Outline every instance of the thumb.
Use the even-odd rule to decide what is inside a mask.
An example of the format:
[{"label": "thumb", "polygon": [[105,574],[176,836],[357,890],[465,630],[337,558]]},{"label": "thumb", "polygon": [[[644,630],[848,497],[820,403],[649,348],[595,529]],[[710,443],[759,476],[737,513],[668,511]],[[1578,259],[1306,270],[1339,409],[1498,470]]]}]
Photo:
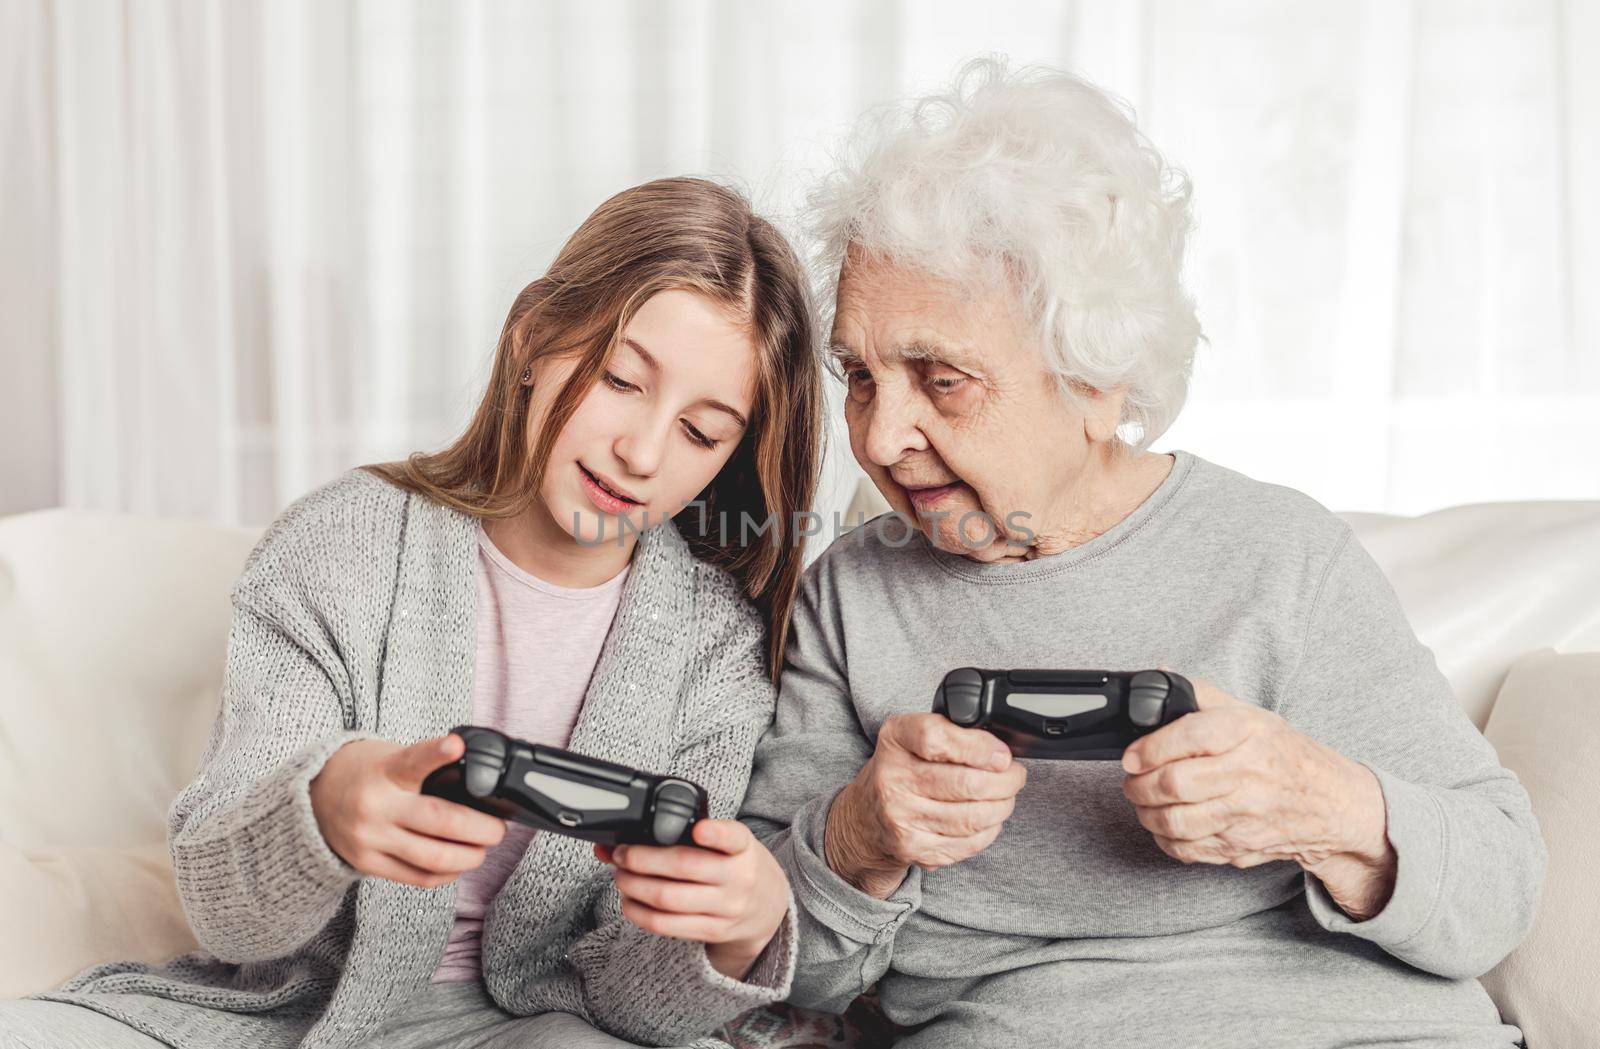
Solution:
[{"label": "thumb", "polygon": [[[1194,675],[1187,674],[1183,676],[1191,683],[1195,693],[1196,704],[1200,710],[1212,709],[1219,707],[1247,705],[1210,681]],[[1169,673],[1178,673],[1167,666],[1163,665],[1157,668]]]},{"label": "thumb", "polygon": [[748,827],[736,820],[720,819],[705,819],[697,821],[692,832],[692,838],[696,844],[728,855],[736,855],[745,851],[755,840]]},{"label": "thumb", "polygon": [[418,742],[402,749],[392,755],[389,760],[389,774],[392,781],[405,789],[417,791],[429,774],[438,768],[459,759],[465,750],[465,742],[458,736],[452,733]]}]

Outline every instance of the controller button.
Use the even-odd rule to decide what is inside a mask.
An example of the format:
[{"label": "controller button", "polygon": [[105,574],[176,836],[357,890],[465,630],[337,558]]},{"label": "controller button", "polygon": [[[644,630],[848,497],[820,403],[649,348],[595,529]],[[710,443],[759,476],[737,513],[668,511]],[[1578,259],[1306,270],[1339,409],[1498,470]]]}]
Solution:
[{"label": "controller button", "polygon": [[506,739],[496,731],[473,727],[461,727],[451,731],[462,737],[469,752],[502,761],[506,754]]},{"label": "controller button", "polygon": [[692,808],[697,800],[693,789],[688,784],[674,780],[668,780],[660,785],[657,792],[657,803],[675,804],[686,807]]},{"label": "controller button", "polygon": [[582,814],[568,810],[562,810],[557,817],[557,821],[563,826],[571,828],[579,826],[582,822]]}]

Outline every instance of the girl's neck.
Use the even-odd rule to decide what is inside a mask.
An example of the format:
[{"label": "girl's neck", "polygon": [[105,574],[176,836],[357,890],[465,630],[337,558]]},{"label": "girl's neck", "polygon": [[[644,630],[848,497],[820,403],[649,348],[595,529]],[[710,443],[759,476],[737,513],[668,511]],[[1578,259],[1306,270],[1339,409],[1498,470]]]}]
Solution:
[{"label": "girl's neck", "polygon": [[538,578],[556,586],[582,588],[597,586],[615,577],[629,562],[638,538],[637,533],[628,532],[619,538],[608,538],[602,543],[581,543],[557,524],[540,498],[518,517],[483,520],[483,528],[497,548],[518,567]]}]

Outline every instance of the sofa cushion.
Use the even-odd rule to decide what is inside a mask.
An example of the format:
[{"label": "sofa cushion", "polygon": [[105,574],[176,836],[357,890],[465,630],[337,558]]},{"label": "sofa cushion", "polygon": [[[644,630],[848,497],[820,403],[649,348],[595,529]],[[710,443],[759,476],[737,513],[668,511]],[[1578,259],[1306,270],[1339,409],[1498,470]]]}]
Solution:
[{"label": "sofa cushion", "polygon": [[0,519],[0,756],[0,838],[12,846],[128,847],[165,842],[167,806],[193,775],[218,705],[230,614],[229,594],[258,532],[204,524],[79,511],[51,510]]},{"label": "sofa cushion", "polygon": [[1593,830],[1600,806],[1600,652],[1564,654],[1545,649],[1525,656],[1513,666],[1498,696],[1486,732],[1503,765],[1515,772],[1529,793],[1550,856],[1539,914],[1530,937],[1482,980],[1507,1020],[1523,1027],[1528,1044],[1543,1049],[1576,1049],[1593,1044],[1594,1032],[1600,1031],[1600,995],[1595,994],[1594,977],[1600,970],[1600,909],[1595,906],[1594,877],[1600,866],[1600,839]]},{"label": "sofa cushion", "polygon": [[1392,584],[1419,639],[1430,647],[1468,717],[1483,730],[1499,689],[1514,661],[1543,646],[1569,651],[1600,651],[1600,560],[1600,501],[1530,502],[1467,504],[1413,517],[1356,513],[1341,514]]},{"label": "sofa cushion", "polygon": [[120,849],[100,848],[59,848],[25,849],[0,843],[0,898],[6,901],[6,932],[0,956],[0,1001],[50,989],[86,968],[103,962],[132,960],[158,963],[198,948],[179,903],[165,844]]}]

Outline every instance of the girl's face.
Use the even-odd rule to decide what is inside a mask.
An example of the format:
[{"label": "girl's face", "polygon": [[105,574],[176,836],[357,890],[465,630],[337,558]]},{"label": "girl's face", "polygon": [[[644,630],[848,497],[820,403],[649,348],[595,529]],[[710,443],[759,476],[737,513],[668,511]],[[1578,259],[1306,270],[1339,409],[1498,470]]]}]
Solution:
[{"label": "girl's face", "polygon": [[[541,485],[542,500],[557,525],[581,545],[630,549],[637,534],[680,511],[706,488],[739,445],[751,417],[757,378],[757,345],[752,334],[728,315],[725,308],[690,290],[667,290],[648,298],[629,322],[607,369],[584,399],[555,442]],[[571,372],[572,362],[565,359],[535,369],[534,437],[551,399]]]}]

